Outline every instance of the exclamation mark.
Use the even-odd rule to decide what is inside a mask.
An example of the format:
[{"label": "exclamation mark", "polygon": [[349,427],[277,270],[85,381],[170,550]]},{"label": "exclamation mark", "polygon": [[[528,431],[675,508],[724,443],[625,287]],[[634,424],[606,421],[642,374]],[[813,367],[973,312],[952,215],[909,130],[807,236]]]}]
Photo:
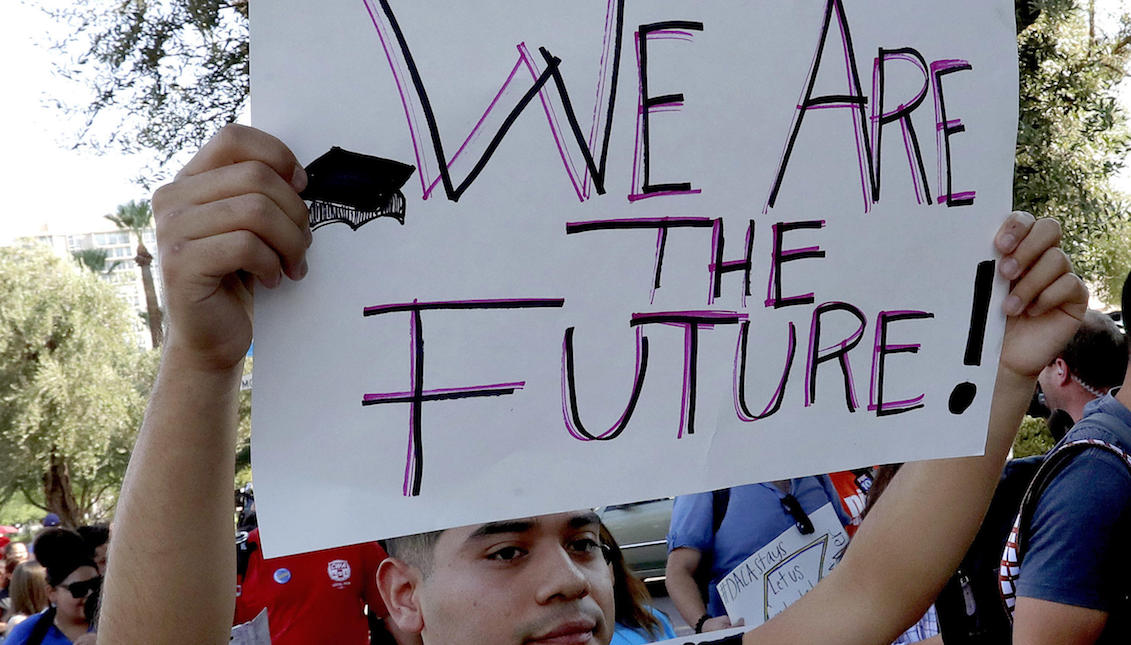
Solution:
[{"label": "exclamation mark", "polygon": [[[975,281],[969,331],[963,365],[976,366],[981,365],[985,333],[996,265],[996,261],[989,260],[978,263]],[[949,411],[957,415],[963,414],[973,402],[977,393],[977,386],[970,382],[964,382],[955,386],[949,398]]]}]

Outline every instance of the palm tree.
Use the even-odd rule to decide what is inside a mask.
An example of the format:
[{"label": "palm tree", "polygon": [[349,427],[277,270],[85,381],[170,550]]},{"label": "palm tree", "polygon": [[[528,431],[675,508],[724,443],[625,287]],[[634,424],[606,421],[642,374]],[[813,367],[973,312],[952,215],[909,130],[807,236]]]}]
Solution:
[{"label": "palm tree", "polygon": [[116,214],[104,216],[120,229],[136,234],[138,243],[135,261],[141,270],[143,286],[146,299],[147,312],[145,319],[150,331],[153,347],[159,347],[163,339],[162,320],[151,270],[152,256],[145,246],[142,238],[143,232],[152,224],[152,212],[148,200],[132,201],[118,206]]},{"label": "palm tree", "polygon": [[89,270],[97,275],[101,275],[108,272],[107,261],[107,249],[82,249],[77,251],[73,251],[72,255],[78,264],[82,267]]}]

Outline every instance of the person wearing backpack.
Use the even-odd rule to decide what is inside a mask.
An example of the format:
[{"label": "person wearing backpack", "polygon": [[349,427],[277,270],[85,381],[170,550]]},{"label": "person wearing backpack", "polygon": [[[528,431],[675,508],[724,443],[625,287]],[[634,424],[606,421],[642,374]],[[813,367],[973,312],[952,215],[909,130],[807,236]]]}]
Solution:
[{"label": "person wearing backpack", "polygon": [[[947,645],[989,645],[1010,642],[1012,625],[1002,603],[999,576],[1002,554],[1022,500],[1046,455],[1042,454],[1012,460],[1006,464],[992,501],[977,535],[958,569],[944,587],[935,603],[942,635]],[[1038,375],[1040,403],[1055,441],[1060,441],[1071,427],[1084,416],[1084,407],[1121,383],[1126,372],[1128,357],[1125,335],[1110,317],[1089,309],[1080,328],[1068,343]],[[1030,415],[1037,416],[1038,412],[1031,408]]]},{"label": "person wearing backpack", "polygon": [[[1083,418],[1058,443],[1039,470],[1026,495],[1003,557],[1001,588],[1006,605],[1013,611],[1013,643],[1026,645],[1131,643],[1131,605],[1128,601],[1131,576],[1124,548],[1131,530],[1131,387],[1126,374],[1121,387],[1085,406]],[[1123,311],[1131,305],[1131,274],[1123,289]]]}]

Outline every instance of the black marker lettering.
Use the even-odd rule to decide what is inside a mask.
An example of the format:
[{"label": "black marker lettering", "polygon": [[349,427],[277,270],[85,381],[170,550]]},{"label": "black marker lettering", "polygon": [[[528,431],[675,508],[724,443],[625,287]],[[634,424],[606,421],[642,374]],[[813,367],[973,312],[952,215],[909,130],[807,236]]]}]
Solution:
[{"label": "black marker lettering", "polygon": [[[930,87],[930,78],[928,74],[926,61],[918,51],[912,48],[886,49],[880,47],[875,63],[876,71],[872,120],[875,145],[874,149],[873,202],[879,202],[882,174],[881,167],[883,126],[900,121],[908,148],[909,163],[914,162],[911,168],[913,184],[916,177],[920,180],[926,203],[932,203],[930,188],[928,184],[920,146],[910,114],[923,103]],[[899,106],[890,112],[884,112],[886,101],[886,78],[887,64],[889,60],[902,60],[912,62],[921,70],[923,77],[923,84],[918,94],[908,102],[900,102]],[[918,183],[915,190],[918,194]]]},{"label": "black marker lettering", "polygon": [[821,221],[780,222],[773,226],[773,250],[771,262],[770,280],[767,286],[767,298],[764,305],[777,309],[789,306],[811,304],[816,300],[813,292],[795,296],[782,297],[782,267],[786,262],[814,258],[824,258],[826,254],[819,246],[783,250],[782,246],[784,234],[792,230],[809,229],[822,229],[826,222]]},{"label": "black marker lettering", "polygon": [[[840,366],[844,381],[846,406],[850,412],[855,412],[857,404],[851,369],[848,359],[848,352],[857,346],[861,340],[866,322],[864,314],[855,306],[841,302],[829,302],[820,305],[813,311],[807,365],[805,391],[805,407],[811,406],[815,400],[817,370],[821,363],[836,359]],[[846,338],[824,349],[820,348],[822,329],[822,317],[836,311],[846,311],[859,321],[859,328]]]},{"label": "black marker lettering", "polygon": [[362,406],[396,403],[409,403],[411,407],[410,422],[410,447],[407,459],[403,495],[408,496],[419,496],[421,487],[423,470],[422,407],[423,402],[508,395],[523,387],[525,382],[515,382],[429,390],[424,390],[424,340],[421,311],[504,309],[558,308],[564,307],[564,299],[515,299],[511,300],[487,300],[403,303],[366,307],[363,312],[364,317],[393,313],[410,313],[410,351],[412,355],[411,390],[404,392],[364,394],[362,401]]},{"label": "black marker lettering", "polygon": [[685,96],[680,93],[657,96],[649,96],[648,83],[648,45],[649,35],[655,32],[673,30],[703,31],[704,26],[701,22],[683,21],[665,21],[640,26],[638,31],[639,37],[639,55],[640,63],[639,74],[641,105],[641,130],[643,150],[643,180],[642,193],[646,194],[662,192],[686,192],[691,190],[690,182],[652,184],[651,180],[650,129],[650,112],[657,107],[682,104]]},{"label": "black marker lettering", "polygon": [[[791,129],[764,212],[775,206],[789,161],[806,113],[810,110],[836,108],[851,110],[856,129],[857,151],[862,173],[866,178],[865,195],[865,210],[868,210],[871,200],[868,195],[868,189],[874,182],[874,173],[865,107],[868,98],[863,94],[855,59],[850,31],[841,0],[828,0],[826,7],[816,52],[807,80],[802,102],[797,107]],[[850,86],[848,94],[817,96],[813,95],[831,23],[834,16],[837,20],[844,44],[844,62]]]}]

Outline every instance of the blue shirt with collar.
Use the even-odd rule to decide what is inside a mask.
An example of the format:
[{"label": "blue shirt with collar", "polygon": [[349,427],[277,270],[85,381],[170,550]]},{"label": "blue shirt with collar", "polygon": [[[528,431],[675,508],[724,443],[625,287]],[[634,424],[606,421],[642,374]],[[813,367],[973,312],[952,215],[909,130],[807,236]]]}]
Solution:
[{"label": "blue shirt with collar", "polygon": [[[1026,531],[1029,546],[1023,555],[1017,589],[1018,596],[1043,600],[1111,613],[1120,597],[1131,585],[1125,547],[1131,537],[1131,472],[1118,456],[1103,449],[1087,449],[1075,456],[1052,480],[1041,496]],[[1059,443],[1082,439],[1096,439],[1114,444],[1131,454],[1131,411],[1110,394],[1087,404],[1083,417]],[[1125,619],[1112,614],[1098,643],[1126,642],[1129,635]]]},{"label": "blue shirt with collar", "polygon": [[[711,576],[707,611],[712,616],[723,616],[726,612],[715,585],[744,560],[795,524],[795,520],[781,503],[786,494],[771,483],[761,483],[730,488],[729,500],[717,533],[714,529],[714,493],[708,492],[677,497],[674,503],[670,528],[667,538],[669,552],[677,548],[692,548],[709,559]],[[805,512],[812,514],[830,502],[843,526],[852,521],[844,510],[835,487],[826,475],[798,478],[791,480],[790,493],[796,498]]]}]

